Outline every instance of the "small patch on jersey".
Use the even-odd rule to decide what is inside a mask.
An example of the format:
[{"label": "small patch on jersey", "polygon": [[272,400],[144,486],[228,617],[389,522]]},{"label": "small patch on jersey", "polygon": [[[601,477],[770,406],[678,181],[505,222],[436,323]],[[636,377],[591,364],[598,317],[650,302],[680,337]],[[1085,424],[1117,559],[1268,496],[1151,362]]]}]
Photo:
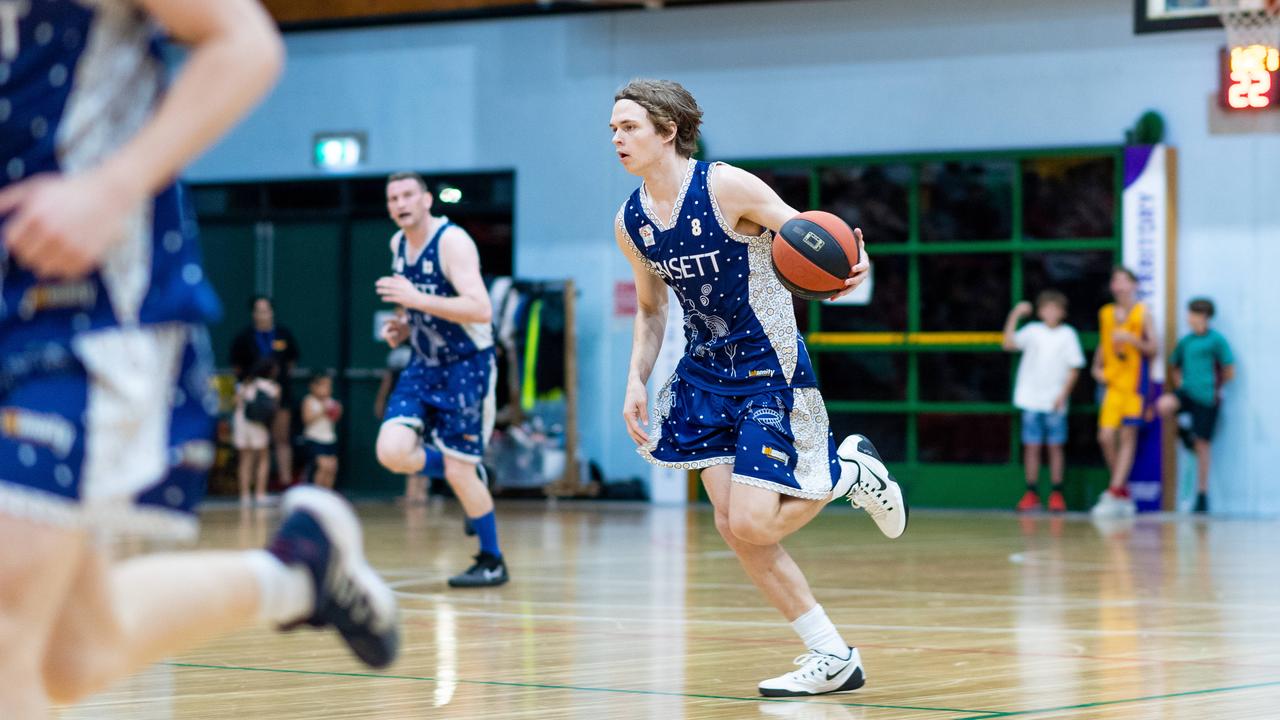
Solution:
[{"label": "small patch on jersey", "polygon": [[462,437],[465,441],[474,443],[479,442],[480,438],[479,435],[473,434],[463,434]]},{"label": "small patch on jersey", "polygon": [[776,373],[771,369],[750,370],[749,377],[771,377]]},{"label": "small patch on jersey", "polygon": [[775,448],[766,445],[762,447],[762,454],[769,458],[787,465],[790,460],[789,454]]},{"label": "small patch on jersey", "polygon": [[430,274],[434,272],[434,264],[431,260],[427,259],[423,259],[422,264],[422,272],[426,274]]},{"label": "small patch on jersey", "polygon": [[647,247],[653,246],[655,243],[653,227],[647,225],[642,225],[639,230],[641,236],[644,244]]}]

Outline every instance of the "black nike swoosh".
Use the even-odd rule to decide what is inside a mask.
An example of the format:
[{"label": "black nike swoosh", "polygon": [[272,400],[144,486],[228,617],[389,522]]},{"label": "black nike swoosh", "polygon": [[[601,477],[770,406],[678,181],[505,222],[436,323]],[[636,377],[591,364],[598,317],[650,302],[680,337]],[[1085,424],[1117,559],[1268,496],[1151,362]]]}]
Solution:
[{"label": "black nike swoosh", "polygon": [[[868,471],[880,484],[879,490],[883,490],[887,489],[887,485],[886,481],[875,473],[868,469]],[[855,463],[860,469],[866,469],[864,465],[856,460],[855,459],[847,458],[838,455],[838,457],[841,461]]]},{"label": "black nike swoosh", "polygon": [[844,670],[848,668],[847,662],[846,665],[835,672],[835,673],[826,675],[826,681],[831,681],[844,671]]}]

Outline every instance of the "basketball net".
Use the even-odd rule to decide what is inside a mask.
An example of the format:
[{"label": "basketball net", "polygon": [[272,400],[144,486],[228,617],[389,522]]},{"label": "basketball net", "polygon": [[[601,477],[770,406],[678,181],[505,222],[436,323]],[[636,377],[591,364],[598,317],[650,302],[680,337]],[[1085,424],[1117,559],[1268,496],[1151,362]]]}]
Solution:
[{"label": "basketball net", "polygon": [[[1234,52],[1238,49],[1244,49],[1248,52],[1266,55],[1268,50],[1274,52],[1280,49],[1280,0],[1212,0],[1213,6],[1219,10],[1221,21],[1227,33],[1229,49]],[[1263,49],[1255,50],[1256,46]]]}]

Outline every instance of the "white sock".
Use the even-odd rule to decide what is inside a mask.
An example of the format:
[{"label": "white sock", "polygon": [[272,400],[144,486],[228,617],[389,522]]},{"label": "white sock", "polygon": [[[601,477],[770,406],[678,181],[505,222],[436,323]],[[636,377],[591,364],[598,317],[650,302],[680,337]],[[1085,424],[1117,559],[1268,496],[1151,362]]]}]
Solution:
[{"label": "white sock", "polygon": [[818,604],[791,623],[793,629],[809,649],[826,654],[846,659],[850,655],[848,646],[826,614],[822,606]]},{"label": "white sock", "polygon": [[260,595],[258,614],[259,621],[265,624],[276,625],[287,624],[310,616],[314,609],[314,590],[309,570],[299,565],[285,565],[276,556],[265,550],[254,550],[247,553],[250,566],[258,582]]}]

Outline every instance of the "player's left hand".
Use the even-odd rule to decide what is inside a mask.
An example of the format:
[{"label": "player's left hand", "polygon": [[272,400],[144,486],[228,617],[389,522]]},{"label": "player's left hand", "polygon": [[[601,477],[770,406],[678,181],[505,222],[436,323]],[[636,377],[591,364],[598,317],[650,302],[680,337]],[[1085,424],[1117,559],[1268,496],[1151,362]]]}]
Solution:
[{"label": "player's left hand", "polygon": [[422,293],[416,289],[408,279],[400,275],[381,277],[376,282],[376,290],[381,299],[385,302],[398,305],[407,308],[413,308],[417,306]]},{"label": "player's left hand", "polygon": [[42,279],[71,279],[85,276],[99,266],[105,254],[124,236],[126,219],[141,200],[132,196],[132,190],[89,171],[85,173],[68,175],[44,174],[33,176],[0,191],[0,215],[9,214],[0,238],[11,256]]},{"label": "player's left hand", "polygon": [[863,234],[860,228],[855,228],[853,232],[859,248],[859,262],[851,268],[850,275],[845,282],[845,288],[828,299],[834,300],[849,294],[866,280],[869,276],[870,263],[865,248],[865,244],[863,240]]}]

